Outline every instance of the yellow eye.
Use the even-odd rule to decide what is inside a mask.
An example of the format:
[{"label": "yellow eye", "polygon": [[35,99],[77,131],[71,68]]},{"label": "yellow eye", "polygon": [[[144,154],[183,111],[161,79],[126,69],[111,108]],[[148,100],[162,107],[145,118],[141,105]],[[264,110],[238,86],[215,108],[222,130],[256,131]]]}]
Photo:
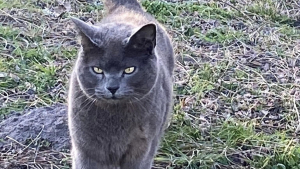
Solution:
[{"label": "yellow eye", "polygon": [[98,74],[102,74],[103,72],[103,70],[97,67],[93,67],[93,71]]},{"label": "yellow eye", "polygon": [[124,73],[129,74],[133,73],[135,69],[135,67],[129,67],[125,69],[124,72]]}]

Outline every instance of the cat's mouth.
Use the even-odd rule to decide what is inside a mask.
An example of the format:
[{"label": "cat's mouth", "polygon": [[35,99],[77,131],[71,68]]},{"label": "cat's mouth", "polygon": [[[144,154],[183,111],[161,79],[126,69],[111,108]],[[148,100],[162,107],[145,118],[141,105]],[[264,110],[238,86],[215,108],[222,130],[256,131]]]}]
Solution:
[{"label": "cat's mouth", "polygon": [[115,95],[111,95],[107,96],[101,96],[97,98],[102,99],[108,101],[112,101],[112,100],[116,101],[123,100],[123,97]]},{"label": "cat's mouth", "polygon": [[111,99],[116,100],[118,99],[114,94],[111,98]]}]

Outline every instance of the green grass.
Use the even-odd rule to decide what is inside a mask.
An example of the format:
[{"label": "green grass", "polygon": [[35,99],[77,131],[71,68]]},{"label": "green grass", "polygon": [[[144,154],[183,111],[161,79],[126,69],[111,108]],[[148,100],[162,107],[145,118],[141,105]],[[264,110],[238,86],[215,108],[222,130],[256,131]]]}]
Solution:
[{"label": "green grass", "polygon": [[[166,132],[155,160],[155,167],[174,169],[184,168],[188,169],[235,168],[299,169],[300,153],[299,132],[297,128],[299,124],[300,101],[299,70],[300,63],[298,51],[300,35],[299,28],[294,26],[298,18],[299,6],[293,2],[265,0],[245,1],[236,0],[226,1],[209,1],[178,3],[144,0],[143,7],[165,25],[172,37],[178,61],[175,73],[175,82],[174,86],[175,100],[172,123]],[[77,51],[75,32],[66,18],[72,16],[92,18],[96,21],[101,19],[103,6],[76,2],[71,3],[72,11],[66,11],[60,19],[44,12],[46,8],[50,10],[59,4],[55,2],[47,0],[42,1],[32,0],[26,2],[17,0],[8,1],[0,0],[0,12],[5,16],[10,15],[8,20],[0,20],[0,115],[7,114],[13,111],[19,111],[65,101],[70,70]],[[70,168],[70,158],[69,154],[60,155],[58,159],[51,161],[61,168]]]},{"label": "green grass", "polygon": [[24,36],[20,31],[12,27],[4,26],[0,28],[0,34],[6,41],[2,45],[4,57],[0,57],[0,71],[7,74],[0,83],[0,91],[10,91],[1,93],[1,95],[4,95],[3,101],[5,102],[5,106],[0,109],[0,114],[6,114],[13,110],[18,111],[24,110],[24,108],[29,108],[37,106],[43,106],[51,104],[54,102],[65,102],[65,100],[58,97],[56,93],[52,93],[52,90],[62,77],[59,76],[59,71],[64,68],[56,61],[62,60],[66,60],[76,56],[76,51],[73,49],[67,49],[63,47],[54,47],[48,48],[43,45],[42,37],[38,35],[32,38]]}]

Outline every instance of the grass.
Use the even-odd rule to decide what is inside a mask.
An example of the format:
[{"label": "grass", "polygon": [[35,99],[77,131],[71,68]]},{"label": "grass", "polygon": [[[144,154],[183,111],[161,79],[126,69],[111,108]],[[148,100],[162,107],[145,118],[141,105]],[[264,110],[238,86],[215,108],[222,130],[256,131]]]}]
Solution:
[{"label": "grass", "polygon": [[[0,60],[1,65],[1,71],[8,74],[1,83],[1,88],[0,90],[5,91],[3,95],[3,101],[8,104],[0,110],[0,114],[7,113],[11,110],[20,110],[24,109],[24,105],[29,108],[36,105],[41,106],[51,104],[52,102],[63,101],[62,99],[57,99],[49,96],[49,92],[55,85],[61,77],[58,76],[58,71],[61,67],[55,63],[57,61],[56,57],[57,53],[61,53],[61,49],[49,48],[45,47],[42,43],[42,37],[36,37],[33,38],[25,36],[18,30],[8,26],[3,26],[0,31],[6,44],[3,44],[3,56]],[[32,97],[33,101],[29,101],[23,97]],[[11,99],[15,101],[13,102],[7,101]]]},{"label": "grass", "polygon": [[[189,169],[208,168],[241,168],[296,169],[300,168],[299,118],[300,100],[299,42],[300,36],[298,6],[295,1],[247,0],[184,2],[169,3],[169,2],[144,0],[142,3],[145,9],[165,25],[172,36],[176,55],[178,59],[175,73],[174,96],[175,102],[172,122],[164,137],[158,154],[155,159],[155,167],[173,169],[185,168]],[[32,0],[24,2],[16,0],[10,1],[0,0],[0,49],[0,115],[8,114],[14,111],[20,111],[65,101],[70,68],[75,57],[77,47],[74,28],[66,17],[71,16],[76,16],[84,19],[91,18],[95,21],[101,20],[103,5],[74,2],[70,4],[72,10],[66,10],[61,13],[52,9],[59,5],[51,1],[42,1]],[[56,160],[49,158],[50,163],[55,163],[56,168],[70,168],[70,154],[58,153]],[[38,155],[48,157],[49,152],[45,151]],[[44,165],[27,162],[27,165]]]}]

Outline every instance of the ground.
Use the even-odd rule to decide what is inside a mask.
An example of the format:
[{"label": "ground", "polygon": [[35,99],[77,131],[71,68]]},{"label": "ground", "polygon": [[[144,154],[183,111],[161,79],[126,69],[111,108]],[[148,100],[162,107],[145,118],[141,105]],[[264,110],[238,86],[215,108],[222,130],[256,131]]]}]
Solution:
[{"label": "ground", "polygon": [[[173,119],[163,139],[154,164],[154,168],[182,169],[234,168],[300,169],[300,144],[299,140],[300,122],[300,15],[300,5],[297,1],[267,0],[224,0],[174,1],[170,2],[143,0],[142,4],[147,11],[155,16],[166,28],[172,37],[177,61],[174,80],[174,103]],[[0,0],[0,114],[2,121],[10,114],[18,112],[23,113],[35,108],[48,106],[58,103],[65,104],[68,80],[77,49],[76,32],[68,16],[74,16],[91,23],[99,21],[103,16],[103,4],[99,1],[86,1],[76,0],[72,1],[30,0]],[[47,148],[50,142],[33,140],[27,142],[20,151],[2,149],[0,155],[0,165],[8,161],[21,168],[56,168],[66,169],[70,167],[70,154],[66,150],[58,152]],[[43,147],[38,152],[36,147]],[[34,147],[28,145],[39,143]]]}]

